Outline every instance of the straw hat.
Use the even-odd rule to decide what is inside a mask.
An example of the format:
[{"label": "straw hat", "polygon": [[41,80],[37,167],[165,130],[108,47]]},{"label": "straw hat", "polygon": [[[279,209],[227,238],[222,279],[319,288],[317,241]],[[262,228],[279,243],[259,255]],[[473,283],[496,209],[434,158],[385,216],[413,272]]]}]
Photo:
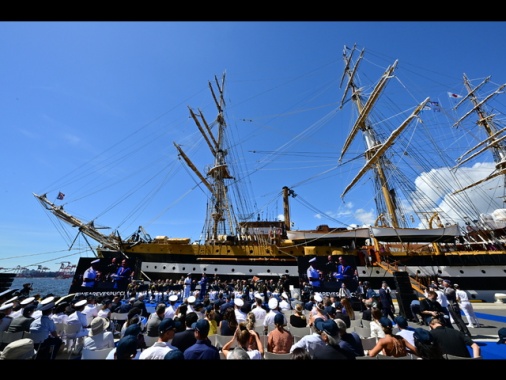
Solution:
[{"label": "straw hat", "polygon": [[102,333],[107,329],[109,325],[109,321],[106,319],[102,317],[96,317],[92,320],[91,325],[90,336],[95,336]]},{"label": "straw hat", "polygon": [[32,339],[25,338],[14,341],[8,344],[0,354],[0,360],[28,360],[32,359],[36,353],[34,347],[34,343]]}]

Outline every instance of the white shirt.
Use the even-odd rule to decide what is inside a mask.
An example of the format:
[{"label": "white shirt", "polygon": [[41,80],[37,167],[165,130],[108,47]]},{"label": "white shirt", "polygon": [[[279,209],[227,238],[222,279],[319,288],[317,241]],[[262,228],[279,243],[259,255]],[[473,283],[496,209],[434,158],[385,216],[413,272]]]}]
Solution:
[{"label": "white shirt", "polygon": [[266,310],[259,306],[255,306],[251,311],[255,316],[255,320],[258,321],[262,320],[263,321],[265,319],[267,312]]},{"label": "white shirt", "polygon": [[99,334],[85,337],[84,342],[84,348],[94,350],[98,350],[108,348],[114,348],[115,346],[114,338],[113,333],[109,331],[105,331],[104,333]]},{"label": "white shirt", "polygon": [[[95,280],[97,276],[97,273],[95,269],[92,268],[94,267],[91,267],[87,269],[86,270],[83,274],[83,279],[82,286],[85,287],[94,287],[94,280]],[[87,282],[86,283],[85,279],[93,280],[93,281]]]},{"label": "white shirt", "polygon": [[62,313],[55,314],[51,314],[50,317],[55,323],[66,323],[68,319],[68,315],[62,312]]},{"label": "white shirt", "polygon": [[295,348],[303,348],[307,350],[312,357],[316,350],[320,347],[326,346],[324,342],[319,334],[315,332],[311,333],[313,334],[303,336],[300,340],[293,344],[290,349],[291,354]]},{"label": "white shirt", "polygon": [[401,336],[414,346],[415,346],[414,339],[414,330],[400,329],[395,335]]},{"label": "white shirt", "polygon": [[32,318],[36,319],[41,317],[42,316],[42,312],[39,308],[39,310],[35,310],[32,314]]},{"label": "white shirt", "polygon": [[106,308],[108,309],[102,309],[98,310],[97,316],[99,317],[103,317],[104,318],[109,319],[110,315],[110,309]]},{"label": "white shirt", "polygon": [[279,303],[279,308],[282,310],[291,310],[291,306],[287,300],[283,299]]},{"label": "white shirt", "polygon": [[139,360],[147,359],[150,360],[164,360],[165,355],[170,351],[176,349],[176,348],[168,343],[162,342],[155,342],[153,345],[147,348],[142,351],[140,357],[139,355]]},{"label": "white shirt", "polygon": [[234,312],[238,323],[246,321],[247,317],[247,314],[243,312],[243,311],[236,307],[235,308]]},{"label": "white shirt", "polygon": [[164,318],[174,318],[176,309],[175,305],[169,304],[166,308],[165,315],[164,313]]},{"label": "white shirt", "polygon": [[254,349],[256,350],[246,350],[246,352],[250,358],[251,359],[259,360],[264,358],[263,357],[259,351],[259,350]]},{"label": "white shirt", "polygon": [[383,329],[380,324],[373,320],[373,321],[370,322],[371,337],[374,337],[378,339],[385,337],[385,333],[384,333]]},{"label": "white shirt", "polygon": [[[113,348],[109,353],[106,358],[106,360],[112,360],[116,359],[114,357],[116,350],[116,348]],[[140,356],[142,350],[138,349],[136,354],[133,360],[138,360]]]},{"label": "white shirt", "polygon": [[437,300],[441,305],[443,308],[447,308],[448,306],[448,300],[446,296],[443,291],[438,289],[434,291],[437,293]]},{"label": "white shirt", "polygon": [[[275,309],[276,310],[270,310],[266,315],[264,319],[263,326],[265,327],[270,325],[274,326],[274,319],[276,314],[280,314],[281,313],[279,310]],[[284,321],[286,325],[287,323],[286,318],[284,315]]]},{"label": "white shirt", "polygon": [[460,298],[460,302],[462,303],[466,303],[470,302],[467,293],[464,291],[459,289],[455,291],[458,298]]},{"label": "white shirt", "polygon": [[76,334],[76,338],[87,336],[89,332],[87,328],[86,329],[87,324],[86,315],[81,312],[76,310],[76,311],[69,315],[67,319],[67,324],[78,324],[82,325],[80,331]]},{"label": "white shirt", "polygon": [[96,304],[86,304],[82,312],[86,317],[87,325],[85,326],[89,326],[94,318],[97,316],[98,316],[98,309]]}]

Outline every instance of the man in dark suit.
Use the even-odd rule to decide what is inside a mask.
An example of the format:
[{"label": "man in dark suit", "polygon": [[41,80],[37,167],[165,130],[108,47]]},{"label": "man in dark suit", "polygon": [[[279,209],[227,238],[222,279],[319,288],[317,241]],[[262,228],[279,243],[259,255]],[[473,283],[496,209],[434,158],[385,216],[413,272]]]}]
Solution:
[{"label": "man in dark suit", "polygon": [[394,311],[395,309],[392,298],[390,289],[386,281],[382,281],[382,285],[379,291],[380,303],[383,316],[392,319],[392,322],[395,318]]},{"label": "man in dark suit", "polygon": [[144,317],[148,318],[149,316],[149,312],[148,312],[144,301],[145,295],[146,294],[142,293],[140,295],[139,293],[137,300],[133,303],[133,307],[136,307],[140,309],[141,311],[141,315]]},{"label": "man in dark suit", "polygon": [[221,305],[220,308],[220,314],[223,316],[228,307],[234,308],[234,300],[232,296],[232,293],[228,293],[226,297],[226,302]]},{"label": "man in dark suit", "polygon": [[136,300],[135,297],[131,297],[127,303],[122,303],[117,311],[117,312],[122,313],[127,313],[134,307],[133,305]]},{"label": "man in dark suit", "polygon": [[186,328],[184,331],[176,332],[172,340],[172,345],[178,348],[182,353],[189,347],[196,343],[196,338],[194,333],[194,329],[191,327],[193,323],[197,322],[198,316],[195,312],[191,312],[186,315],[185,324]]}]

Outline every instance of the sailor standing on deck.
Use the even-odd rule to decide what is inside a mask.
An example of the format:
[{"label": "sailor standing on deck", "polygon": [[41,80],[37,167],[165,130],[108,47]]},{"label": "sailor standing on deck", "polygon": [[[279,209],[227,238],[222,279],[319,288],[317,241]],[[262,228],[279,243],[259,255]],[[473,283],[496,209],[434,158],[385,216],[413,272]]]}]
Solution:
[{"label": "sailor standing on deck", "polygon": [[314,287],[320,287],[320,275],[319,271],[315,268],[316,262],[316,257],[315,257],[309,260],[310,267],[307,270],[307,277],[310,284]]},{"label": "sailor standing on deck", "polygon": [[205,296],[207,293],[207,286],[208,280],[206,274],[207,273],[202,273],[202,277],[200,281],[199,282],[200,287],[199,297],[198,295],[199,300],[203,301]]},{"label": "sailor standing on deck", "polygon": [[83,279],[82,286],[84,287],[93,288],[95,285],[95,281],[97,277],[97,272],[98,264],[100,263],[100,259],[97,259],[91,262],[91,266],[87,269],[85,271],[83,274]]},{"label": "sailor standing on deck", "polygon": [[189,296],[190,298],[192,280],[191,277],[191,273],[188,273],[187,277],[184,280],[183,288],[184,290],[184,295],[183,299],[187,299]]},{"label": "sailor standing on deck", "polygon": [[461,332],[470,337],[471,335],[469,330],[462,318],[459,305],[457,301],[457,296],[455,290],[451,285],[450,280],[443,280],[444,292],[448,300],[448,310],[453,320]]}]

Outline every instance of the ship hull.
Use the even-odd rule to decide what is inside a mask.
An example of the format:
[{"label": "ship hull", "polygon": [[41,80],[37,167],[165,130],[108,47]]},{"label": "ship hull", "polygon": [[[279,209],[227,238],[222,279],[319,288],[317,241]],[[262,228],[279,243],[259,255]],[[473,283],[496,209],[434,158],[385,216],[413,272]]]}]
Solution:
[{"label": "ship hull", "polygon": [[[255,276],[267,280],[286,276],[293,288],[301,288],[306,280],[306,272],[311,258],[317,257],[317,267],[324,269],[328,255],[343,255],[347,263],[356,268],[359,280],[369,281],[375,289],[381,288],[381,282],[386,280],[394,291],[396,287],[393,273],[369,261],[356,250],[348,250],[337,247],[305,247],[304,251],[291,251],[293,256],[277,254],[249,257],[235,253],[228,255],[199,255],[194,252],[204,248],[189,245],[178,249],[193,248],[193,254],[181,253],[165,253],[161,254],[136,252],[129,252],[128,257],[135,262],[136,269],[144,280],[172,279],[178,280],[190,273],[196,277],[204,273],[209,277],[217,276],[222,280],[250,279]],[[503,286],[506,269],[506,253],[495,254],[486,252],[470,252],[466,254],[453,252],[442,255],[419,255],[411,256],[403,255],[389,256],[388,261],[394,265],[395,270],[408,272],[411,277],[426,285],[438,277],[450,279],[453,283],[458,283],[462,289],[468,291],[471,299],[493,302],[495,293],[504,291]],[[119,251],[101,250],[100,254],[105,262],[120,255]],[[219,250],[228,248],[215,246]]]}]

